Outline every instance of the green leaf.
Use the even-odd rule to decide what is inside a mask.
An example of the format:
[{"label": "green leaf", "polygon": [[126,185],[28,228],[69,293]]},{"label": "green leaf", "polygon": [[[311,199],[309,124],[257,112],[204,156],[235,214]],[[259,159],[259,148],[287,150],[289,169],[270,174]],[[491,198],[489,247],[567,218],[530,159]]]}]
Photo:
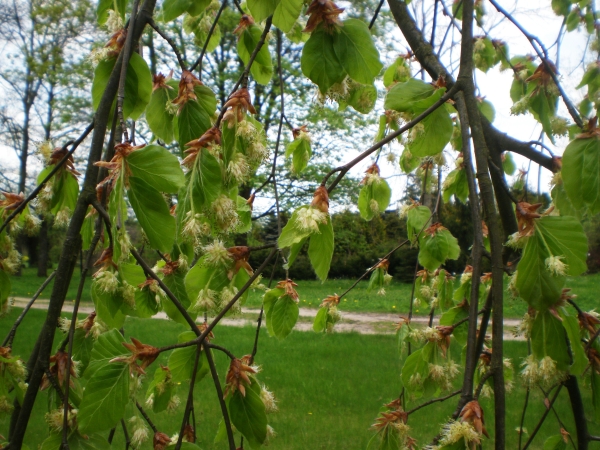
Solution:
[{"label": "green leaf", "polygon": [[[435,91],[435,87],[430,84],[423,81],[412,78],[408,80],[408,81],[394,85],[387,94],[384,105],[384,110],[395,110],[401,112],[414,112],[415,105],[421,105],[421,101],[422,101],[431,97]],[[431,104],[435,103],[436,99]]]},{"label": "green leaf", "polygon": [[413,155],[419,157],[432,156],[441,153],[447,144],[449,143],[453,133],[453,125],[449,114],[443,106],[437,109],[423,119],[416,127],[423,126],[422,131],[417,131],[416,136],[413,141],[406,145]]},{"label": "green leaf", "polygon": [[128,354],[128,352],[122,344],[125,340],[121,334],[117,329],[113,329],[100,335],[94,344],[92,349],[90,363],[87,369],[84,373],[84,377],[88,378],[94,374],[99,368],[108,364],[111,359]]},{"label": "green leaf", "polygon": [[318,278],[323,282],[326,280],[330,267],[334,249],[334,232],[330,216],[328,215],[326,224],[319,224],[319,233],[312,235],[309,242],[308,255],[312,266]]},{"label": "green leaf", "polygon": [[430,271],[434,271],[448,259],[457,259],[460,255],[460,248],[456,239],[446,228],[435,232],[433,236],[426,234],[422,236],[420,240],[419,263]]},{"label": "green leaf", "polygon": [[212,203],[221,193],[223,184],[221,166],[215,157],[207,149],[202,149],[198,154],[193,169],[187,175],[188,195],[195,211],[200,211],[202,207]]},{"label": "green leaf", "polygon": [[407,357],[402,368],[401,375],[402,383],[405,389],[417,398],[423,395],[423,386],[415,382],[416,379],[426,380],[429,370],[428,362],[423,357],[423,350],[422,348],[415,351]]},{"label": "green leaf", "polygon": [[312,151],[310,141],[306,139],[298,138],[293,141],[287,146],[286,151],[286,157],[292,156],[292,172],[297,174],[303,171],[307,166],[307,164],[312,154]]},{"label": "green leaf", "polygon": [[94,373],[87,384],[78,414],[78,426],[82,433],[89,434],[96,432],[108,430],[114,427],[124,415],[126,406],[129,401],[129,365],[122,363],[109,363],[99,368]]},{"label": "green leaf", "polygon": [[543,450],[563,450],[567,448],[567,444],[563,441],[563,436],[559,434],[559,435],[550,436],[544,443],[543,446]]},{"label": "green leaf", "polygon": [[286,270],[290,268],[300,252],[306,242],[306,240],[309,238],[305,238],[300,241],[291,245],[289,254],[287,264],[284,265],[284,269],[286,269]]},{"label": "green leaf", "polygon": [[431,213],[430,209],[426,206],[417,206],[408,210],[407,215],[407,227],[408,239],[413,240],[424,228],[430,219],[431,217]]},{"label": "green leaf", "polygon": [[587,237],[580,222],[573,217],[567,216],[545,216],[535,221],[535,231],[543,240],[553,256],[562,256],[567,266],[567,275],[572,276],[577,276],[587,271],[587,264],[586,264],[588,249]]},{"label": "green leaf", "polygon": [[[372,220],[377,215],[384,212],[388,207],[391,196],[391,190],[387,182],[384,179],[380,178],[364,186],[359,193],[358,204],[359,211],[362,218],[368,221]],[[374,201],[375,205],[372,204]]]},{"label": "green leaf", "polygon": [[175,92],[166,87],[162,87],[155,90],[152,94],[146,109],[146,120],[150,129],[158,139],[162,140],[165,144],[169,144],[175,139],[173,125],[174,115],[168,112],[166,105],[174,98]]},{"label": "green leaf", "polygon": [[280,0],[247,0],[247,6],[252,16],[256,22],[261,22],[273,14]]},{"label": "green leaf", "polygon": [[582,344],[579,323],[576,317],[570,315],[563,309],[558,312],[563,320],[563,325],[568,335],[571,353],[573,360],[570,370],[570,374],[577,376],[583,374],[584,370],[587,368],[588,362],[584,348]]},{"label": "green leaf", "polygon": [[565,328],[559,319],[558,319],[547,310],[543,312],[538,312],[532,326],[531,335],[532,351],[535,357],[540,360],[548,356],[552,358],[556,363],[556,369],[566,371],[570,363],[570,359],[567,346],[567,337]]},{"label": "green leaf", "polygon": [[327,307],[323,307],[318,310],[313,323],[313,330],[318,333],[322,332],[326,329],[328,312],[328,308]]},{"label": "green leaf", "polygon": [[198,0],[165,0],[162,6],[162,21],[169,22],[173,20],[188,10],[193,3]]},{"label": "green leaf", "polygon": [[130,177],[129,181],[128,198],[139,222],[147,237],[151,246],[156,249],[164,253],[168,253],[173,246],[175,235],[175,218],[171,216],[169,208],[161,194],[143,179],[135,177]]},{"label": "green leaf", "polygon": [[208,87],[204,85],[194,86],[194,93],[196,94],[198,103],[204,110],[209,117],[213,117],[215,114],[217,103],[216,97],[214,92]]},{"label": "green leaf", "polygon": [[90,361],[94,344],[94,337],[90,334],[86,337],[87,332],[80,328],[75,330],[73,342],[73,359],[79,361],[79,365],[78,369],[79,373],[84,373]]},{"label": "green leaf", "polygon": [[[184,309],[186,309],[191,305],[185,287],[184,277],[182,273],[176,272],[163,278],[164,283],[180,302]],[[164,310],[168,317],[177,322],[188,326],[187,320],[183,316],[181,312],[177,309],[172,300],[167,297],[163,298],[162,305]]]},{"label": "green leaf", "polygon": [[597,214],[600,210],[600,137],[591,137],[593,138],[579,139],[572,140],[564,151],[562,162],[562,176],[565,190],[574,207],[579,210],[585,206],[589,208],[591,214]]},{"label": "green leaf", "polygon": [[[468,307],[456,306],[449,309],[441,316],[440,321],[440,325],[450,326],[469,316],[469,311]],[[466,345],[468,334],[468,326],[467,321],[454,329],[453,335],[457,342],[462,346]]]},{"label": "green leaf", "polygon": [[469,193],[467,177],[464,168],[458,168],[448,174],[444,183],[445,188],[443,191],[443,196],[444,202],[448,202],[453,195],[462,202],[466,203]]},{"label": "green leaf", "polygon": [[267,327],[270,334],[281,340],[285,338],[291,332],[297,321],[299,314],[299,307],[295,300],[284,294],[283,296],[276,298],[269,308],[266,307],[267,301],[265,297],[265,308]]},{"label": "green leaf", "polygon": [[484,100],[478,101],[478,106],[479,110],[487,120],[492,124],[495,118],[495,109],[492,103],[487,100],[483,99]]},{"label": "green leaf", "polygon": [[122,296],[116,293],[107,293],[99,289],[97,283],[92,283],[91,292],[92,298],[98,318],[110,328],[121,328],[125,320],[125,315],[121,312]]},{"label": "green leaf", "polygon": [[[139,54],[134,52],[131,57],[128,67],[125,88],[125,94],[123,104],[123,114],[125,119],[130,117],[135,120],[141,116],[150,100],[152,89],[152,76],[146,62]],[[100,101],[105,90],[109,79],[116,62],[116,58],[110,58],[99,63],[95,70],[92,86],[92,96],[94,111],[98,108]]]},{"label": "green leaf", "polygon": [[114,10],[120,14],[121,18],[124,18],[126,10],[127,0],[99,0],[97,8],[97,19],[99,25],[104,25],[108,18],[109,10]]},{"label": "green leaf", "polygon": [[379,59],[379,53],[375,46],[370,32],[367,26],[363,21],[356,19],[347,19],[334,35],[334,51],[343,68],[352,79],[360,83],[369,85],[373,83],[374,79],[379,73],[383,66]]},{"label": "green leaf", "polygon": [[311,206],[301,206],[295,210],[290,219],[283,229],[278,239],[278,247],[281,248],[291,247],[292,245],[300,242],[315,232],[313,230],[301,228],[299,225],[299,211]]},{"label": "green leaf", "polygon": [[[363,114],[367,114],[373,110],[378,96],[377,89],[372,85],[353,84],[349,90],[346,100],[347,104],[352,107],[357,111]],[[342,106],[345,105],[344,101],[340,99],[339,103],[340,105],[340,110],[342,110]]]},{"label": "green leaf", "polygon": [[273,14],[273,24],[283,32],[286,33],[290,32],[300,15],[303,4],[303,0],[279,0],[276,8]]},{"label": "green leaf", "polygon": [[[268,84],[272,77],[273,73],[273,67],[268,45],[263,45],[260,49],[250,69],[251,74],[257,83],[264,85]],[[239,38],[237,47],[238,53],[244,64],[248,64],[251,56],[258,44],[260,40],[263,30],[255,24],[251,25],[242,32]],[[265,0],[256,1],[264,4]],[[274,1],[272,0],[266,0],[267,1]]]},{"label": "green leaf", "polygon": [[261,399],[260,394],[261,389],[257,381],[251,377],[252,384],[246,388],[245,396],[238,390],[236,390],[229,401],[229,410],[231,421],[238,431],[240,431],[253,449],[263,444],[266,438],[267,428],[267,420],[264,403]]},{"label": "green leaf", "polygon": [[508,175],[512,175],[515,173],[516,169],[516,165],[512,156],[512,153],[507,151],[503,153],[502,164],[504,172]]},{"label": "green leaf", "polygon": [[185,184],[185,177],[177,157],[169,152],[166,148],[156,145],[149,145],[141,149],[133,152],[128,155],[126,159],[127,164],[132,176],[142,179],[150,185],[160,192],[171,193],[176,193]]},{"label": "green leaf", "polygon": [[[187,10],[188,13],[193,17],[199,16],[200,14],[204,12],[211,2],[211,0],[193,0]],[[208,52],[213,51],[207,49]]]},{"label": "green leaf", "polygon": [[346,75],[346,71],[339,60],[334,49],[334,37],[328,32],[324,26],[320,25],[311,34],[309,39],[304,46],[301,59],[301,68],[304,75],[306,76],[318,86],[323,95],[336,83],[340,83]]},{"label": "green leaf", "polygon": [[187,143],[200,137],[211,127],[210,117],[203,106],[197,101],[189,100],[182,108],[174,123],[176,126],[176,132],[181,151],[183,152]]},{"label": "green leaf", "polygon": [[553,305],[560,299],[562,291],[565,281],[565,277],[553,275],[546,269],[545,260],[551,256],[545,244],[543,239],[537,231],[529,238],[524,249],[521,260],[518,265],[516,285],[520,295],[530,306],[539,311],[544,310]]},{"label": "green leaf", "polygon": [[196,264],[187,274],[185,277],[185,287],[188,298],[192,299],[194,302],[202,289],[210,289],[214,291],[219,292],[229,284],[229,280],[227,274],[227,269],[225,266],[219,267],[208,267],[201,264]]}]

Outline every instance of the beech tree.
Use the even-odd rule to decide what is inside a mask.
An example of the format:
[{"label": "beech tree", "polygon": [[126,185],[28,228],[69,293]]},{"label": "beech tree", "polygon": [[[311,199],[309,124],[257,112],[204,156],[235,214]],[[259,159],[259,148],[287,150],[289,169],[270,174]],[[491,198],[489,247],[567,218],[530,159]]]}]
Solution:
[{"label": "beech tree", "polygon": [[[256,371],[259,332],[244,357],[214,343],[212,331],[224,316],[239,310],[251,289],[258,289],[263,271],[275,259],[289,269],[304,245],[317,278],[327,279],[335,242],[330,213],[330,197],[351,169],[368,161],[356,207],[365,221],[387,210],[393,194],[378,165],[380,155],[395,155],[403,172],[416,174],[421,184],[420,199],[404,206],[408,235],[362,275],[376,291],[386,289],[390,255],[405,245],[419,248],[409,314],[397,327],[402,356],[402,390],[375,421],[371,449],[414,448],[412,413],[441,401],[457,403],[453,416],[430,441],[436,449],[478,448],[489,435],[483,417],[494,416],[493,447],[506,449],[506,397],[513,383],[525,382],[529,391],[541,389],[548,401],[542,424],[563,387],[568,391],[572,410],[554,413],[573,415],[577,430],[549,437],[543,448],[560,448],[566,442],[581,450],[600,437],[589,434],[587,420],[597,420],[600,403],[600,319],[579,307],[565,280],[585,273],[588,245],[580,220],[600,211],[600,142],[596,114],[599,88],[598,39],[593,1],[553,0],[552,9],[565,20],[558,37],[578,29],[590,35],[583,61],[591,61],[578,86],[586,96],[576,105],[566,93],[555,59],[544,43],[495,0],[488,4],[529,41],[531,55],[510,52],[508,46],[485,28],[482,1],[460,0],[451,6],[436,0],[429,16],[408,2],[388,0],[390,15],[379,15],[384,2],[375,5],[366,22],[328,0],[250,0],[244,5],[234,2],[167,0],[157,7],[155,0],[99,1],[97,19],[113,31],[109,41],[92,54],[96,64],[91,94],[95,117],[79,138],[51,152],[37,188],[27,196],[5,192],[0,211],[0,303],[6,308],[11,288],[9,273],[19,264],[13,236],[18,228],[28,226],[30,201],[68,221],[65,240],[55,278],[46,317],[31,355],[13,355],[11,346],[19,325],[40,292],[36,294],[9,331],[0,348],[0,411],[12,417],[3,448],[21,448],[39,390],[47,390],[51,430],[41,448],[108,448],[120,423],[136,447],[151,433],[153,447],[197,448],[193,394],[198,379],[211,376],[223,419],[216,435],[232,450],[240,447],[260,448],[270,437],[269,415],[273,398]],[[279,216],[278,160],[288,156],[296,173],[311,165],[312,144],[320,138],[301,123],[290,123],[285,106],[294,94],[284,82],[283,45],[288,40],[301,47],[300,65],[303,76],[316,85],[318,102],[380,115],[373,145],[323,176],[310,202],[296,208],[285,225],[279,220],[277,241],[254,247],[232,245],[236,236],[250,231],[254,202],[271,182]],[[531,114],[551,142],[563,134],[570,139],[561,158],[542,142],[522,142],[494,125],[493,104],[478,97],[474,74],[500,65],[512,79],[513,114]],[[219,38],[220,19],[227,7],[240,15],[235,28],[238,61],[221,59],[221,64],[241,65],[240,77],[224,81],[232,87],[228,96],[219,99],[204,77],[203,63]],[[264,321],[271,337],[285,339],[298,321],[298,283],[270,279],[257,327]],[[437,220],[440,203],[454,197],[469,204],[474,233],[470,257],[457,289],[444,264],[460,255],[457,239]],[[544,210],[514,195],[505,178],[515,167],[512,151],[553,174],[552,206]],[[530,341],[531,351],[519,375],[503,349],[503,305],[510,294],[529,306],[519,331]],[[158,348],[125,335],[125,317],[148,318],[161,311],[189,328],[170,345]],[[391,19],[383,27],[397,27],[411,49],[385,68],[370,28]],[[81,249],[88,259],[63,341],[56,346],[53,340],[71,278]],[[187,391],[179,435],[174,442],[146,413],[147,407],[159,414],[172,406],[178,383]],[[171,72],[153,74],[139,41],[146,30],[169,45]],[[275,82],[278,116],[269,134],[257,119],[253,96]],[[350,290],[324,298],[313,327],[315,332],[332,331],[342,312],[337,307]],[[144,233],[147,247],[157,251],[161,260],[152,268],[132,244],[124,223],[131,209]],[[96,311],[84,318],[77,317],[86,275],[99,249],[91,292]],[[195,49],[183,48],[163,30],[180,17],[197,38]],[[432,310],[429,327],[420,328],[411,323],[414,302],[427,302]],[[85,141],[89,147],[87,166],[80,185],[72,157]],[[269,174],[247,199],[240,196],[240,188],[259,171]],[[581,391],[582,381],[590,388],[595,417],[586,417]],[[213,352],[223,352],[231,359],[227,374],[218,374]],[[136,142],[136,123],[143,122],[154,135],[148,144]],[[248,265],[249,254],[267,248],[270,252],[258,268]],[[493,395],[494,410],[484,412],[478,400],[483,393]],[[294,140],[283,150],[283,128],[290,128]],[[162,352],[169,354],[167,367],[152,364]],[[439,56],[456,46],[457,62]],[[449,346],[458,346],[464,359],[453,359]],[[143,376],[152,380],[146,393],[139,391]],[[527,449],[536,438],[539,425],[522,445]],[[386,86],[383,105],[377,102],[379,85]],[[454,160],[455,170],[446,171],[447,155]],[[454,30],[461,36],[456,43],[446,37]],[[193,65],[186,62],[191,53],[198,56]]]}]

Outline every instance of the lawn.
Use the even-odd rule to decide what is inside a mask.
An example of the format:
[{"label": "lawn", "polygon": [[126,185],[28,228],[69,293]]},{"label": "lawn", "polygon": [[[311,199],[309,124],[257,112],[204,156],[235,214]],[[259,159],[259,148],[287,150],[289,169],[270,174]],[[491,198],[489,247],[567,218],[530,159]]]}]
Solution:
[{"label": "lawn", "polygon": [[[412,285],[393,281],[386,290],[386,295],[382,296],[367,289],[368,282],[364,281],[343,298],[340,305],[340,310],[356,312],[390,312],[407,313]],[[324,283],[312,280],[301,280],[297,289],[300,294],[300,307],[317,308],[324,298],[335,293],[341,294],[354,283],[354,280],[340,279],[328,280]],[[567,285],[577,297],[577,301],[581,308],[588,310],[600,307],[600,299],[597,292],[600,287],[600,274],[595,274],[567,279]],[[11,277],[12,283],[12,295],[20,297],[31,297],[44,280],[36,276],[36,270],[27,268],[21,277]],[[507,294],[505,306],[505,316],[519,318],[527,311],[525,302],[511,299]],[[251,292],[246,303],[247,307],[259,308],[262,302],[262,291]],[[76,295],[80,272],[76,268],[67,296],[67,300],[73,300]],[[83,300],[91,301],[90,289],[91,279],[86,280]],[[419,308],[415,308],[415,313],[425,315],[429,313],[428,305],[423,305]],[[40,298],[49,298],[52,282],[45,290]]]},{"label": "lawn", "polygon": [[[261,332],[257,362],[264,367],[258,378],[276,395],[280,411],[270,416],[270,422],[278,434],[268,448],[275,450],[326,449],[365,449],[372,433],[369,429],[382,404],[396,397],[401,389],[399,376],[400,364],[395,336],[385,335],[373,336],[353,334],[321,335],[293,331],[284,341],[278,341]],[[196,414],[200,447],[205,450],[221,450],[227,447],[223,444],[212,444],[219,421],[219,412],[213,383],[208,376],[196,388]],[[128,319],[125,326],[126,335],[135,337],[146,343],[159,346],[174,342],[178,333],[184,330],[184,326],[168,321]],[[439,426],[451,413],[456,403],[455,398],[423,409],[411,416],[408,422],[420,446],[426,445],[439,430]],[[251,351],[255,329],[250,327],[242,328],[216,327],[214,342],[230,349],[234,354],[241,356]],[[43,311],[31,310],[18,331],[14,347],[15,354],[28,355],[43,319]],[[519,386],[507,397],[507,448],[516,448],[517,429],[526,390]],[[38,395],[38,408],[30,423],[25,442],[34,450],[47,433],[42,411],[45,407],[47,393]],[[524,426],[531,432],[544,410],[543,398],[537,391],[531,398]],[[178,430],[178,419],[183,411],[181,407],[174,415],[151,415],[161,430],[171,435]],[[531,448],[541,448],[545,438],[559,432],[556,419],[550,414]],[[575,434],[567,396],[563,389],[556,404],[568,431]],[[505,342],[506,352],[517,366],[526,353],[526,343]],[[492,435],[492,439],[484,441],[484,448],[492,448],[493,437],[492,400],[484,399],[481,404],[486,414],[487,428]],[[0,321],[0,338],[4,337],[13,321],[20,311],[16,309]],[[228,362],[224,355],[217,353],[216,357],[220,375],[223,381]],[[159,363],[166,364],[166,355],[162,355],[148,371],[151,376]],[[591,405],[590,393],[587,388],[582,388],[586,407]],[[0,434],[6,435],[8,419],[0,419]],[[113,448],[121,448],[122,433],[117,432]],[[592,434],[600,434],[600,427],[590,424]],[[406,406],[410,408],[422,401],[415,401]]]}]

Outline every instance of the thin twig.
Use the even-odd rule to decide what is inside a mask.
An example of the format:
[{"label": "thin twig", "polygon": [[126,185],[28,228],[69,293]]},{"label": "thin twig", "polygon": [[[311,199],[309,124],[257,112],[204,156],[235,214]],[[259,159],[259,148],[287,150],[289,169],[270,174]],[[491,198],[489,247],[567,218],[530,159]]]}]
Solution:
[{"label": "thin twig", "polygon": [[550,402],[549,407],[546,408],[542,416],[539,421],[523,448],[523,450],[527,449],[535,437],[549,413],[561,390],[563,385],[561,383],[556,390],[554,396]]},{"label": "thin twig", "polygon": [[94,128],[94,122],[92,122],[84,131],[77,140],[73,142],[69,142],[60,149],[64,151],[70,145],[72,145],[71,149],[59,162],[55,164],[52,170],[48,174],[28,196],[24,201],[20,203],[18,207],[8,216],[0,228],[0,234],[14,218],[23,211],[27,204],[37,197],[37,196],[44,186],[70,158],[78,147],[85,139]]},{"label": "thin twig", "polygon": [[455,83],[451,89],[446,92],[439,100],[423,112],[400,128],[396,132],[391,133],[355,158],[350,162],[331,171],[325,176],[321,183],[321,185],[325,186],[330,177],[339,171],[339,174],[327,189],[330,194],[337,185],[349,170],[368,156],[396,138],[406,131],[410,129],[432,113],[442,105],[458,91],[459,83]]},{"label": "thin twig", "polygon": [[[194,389],[199,361],[202,346],[199,344],[196,349],[194,363],[190,382],[190,386],[187,399],[186,406],[178,439],[176,445],[175,450],[180,450],[181,448],[183,438],[186,424],[188,423],[189,415],[193,407],[193,397]],[[206,348],[206,342],[205,345]]]},{"label": "thin twig", "polygon": [[201,53],[196,61],[190,68],[190,72],[193,72],[198,66],[199,76],[200,81],[202,77],[202,63],[210,40],[218,23],[220,17],[223,11],[227,5],[228,0],[223,0],[223,1],[208,32],[205,42],[201,51]]},{"label": "thin twig", "polygon": [[434,403],[441,402],[442,402],[457,395],[461,393],[461,390],[459,389],[445,396],[437,398],[432,399],[421,404],[410,410],[405,413],[409,415],[425,407]]},{"label": "thin twig", "polygon": [[230,450],[236,450],[236,447],[232,429],[228,411],[225,402],[224,397],[219,378],[214,361],[214,360],[210,351],[206,351],[206,355],[209,365],[211,373],[214,383],[222,413],[228,438],[229,446]]},{"label": "thin twig", "polygon": [[169,45],[175,54],[177,58],[180,67],[182,71],[186,71],[186,65],[184,60],[175,42],[158,27],[154,20],[150,20],[148,23]]},{"label": "thin twig", "polygon": [[371,29],[375,23],[379,14],[380,11],[385,1],[386,0],[380,0],[380,1],[377,7],[371,20],[369,25],[369,29]]},{"label": "thin twig", "polygon": [[158,431],[157,427],[155,425],[149,417],[143,408],[136,399],[135,403],[138,410],[141,414],[154,433],[157,433]]},{"label": "thin twig", "polygon": [[11,329],[1,345],[3,347],[11,347],[16,333],[17,329],[32,306],[37,299],[48,285],[54,278],[56,274],[56,269],[46,279],[38,289],[30,300],[14,323]]}]

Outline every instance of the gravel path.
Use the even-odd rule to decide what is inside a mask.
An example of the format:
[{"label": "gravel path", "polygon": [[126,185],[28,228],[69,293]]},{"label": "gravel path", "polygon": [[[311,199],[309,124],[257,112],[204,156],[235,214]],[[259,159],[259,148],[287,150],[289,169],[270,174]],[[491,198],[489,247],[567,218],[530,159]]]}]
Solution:
[{"label": "gravel path", "polygon": [[[343,319],[335,325],[335,332],[353,332],[370,335],[383,334],[394,334],[396,325],[400,320],[400,314],[394,313],[345,312],[340,310]],[[221,325],[239,327],[254,326],[260,310],[249,308],[242,308],[242,317],[227,317],[221,320]],[[294,329],[300,331],[312,331],[312,320],[316,315],[318,309],[300,308],[300,317]],[[510,331],[521,322],[517,319],[504,319],[505,331],[504,336],[505,340],[522,340],[522,338],[515,338]],[[412,323],[425,326],[429,323],[429,316],[413,316]],[[90,314],[93,310],[93,304],[87,302],[81,304],[79,310],[80,314]],[[30,300],[26,298],[14,297],[14,306],[23,308]],[[34,309],[47,309],[48,299],[38,299],[34,304]],[[164,312],[159,312],[154,318],[166,320],[169,319]],[[64,304],[63,312],[70,312],[73,307],[69,304]],[[434,316],[434,324],[439,322],[439,316]]]}]

